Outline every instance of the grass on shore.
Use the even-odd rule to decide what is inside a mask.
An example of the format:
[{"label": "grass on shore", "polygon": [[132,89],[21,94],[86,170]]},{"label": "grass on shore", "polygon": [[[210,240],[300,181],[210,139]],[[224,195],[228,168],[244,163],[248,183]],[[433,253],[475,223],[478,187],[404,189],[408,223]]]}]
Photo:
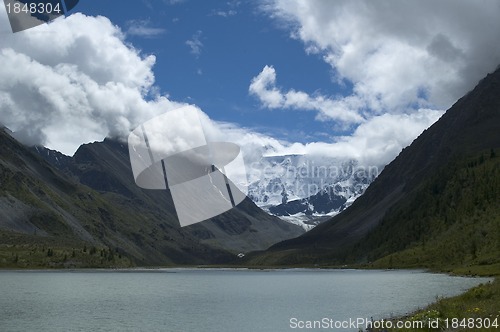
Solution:
[{"label": "grass on shore", "polygon": [[[410,328],[374,329],[368,330],[371,331],[439,331],[493,331],[500,330],[500,264],[496,264],[491,266],[473,266],[453,269],[447,272],[460,275],[491,276],[495,276],[494,281],[479,285],[458,296],[438,299],[436,302],[423,309],[406,316],[390,319],[395,325],[397,321],[409,321],[413,322],[418,321],[426,323],[430,321],[439,322],[439,327]],[[485,327],[479,328],[480,323],[491,325],[487,328]],[[448,328],[446,328],[446,320],[448,323]]]}]

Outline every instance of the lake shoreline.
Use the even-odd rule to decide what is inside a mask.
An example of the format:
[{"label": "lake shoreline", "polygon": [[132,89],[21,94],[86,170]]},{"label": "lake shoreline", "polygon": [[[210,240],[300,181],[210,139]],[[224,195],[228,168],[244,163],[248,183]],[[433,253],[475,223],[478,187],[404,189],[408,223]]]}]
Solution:
[{"label": "lake shoreline", "polygon": [[252,265],[248,266],[244,265],[177,265],[163,266],[158,266],[113,267],[49,267],[45,266],[37,267],[30,266],[25,268],[21,267],[0,267],[0,271],[80,271],[114,271],[118,272],[137,271],[176,270],[227,270],[258,271],[301,270],[310,271],[333,270],[366,270],[389,271],[396,271],[400,270],[409,271],[418,271],[428,273],[435,273],[444,274],[452,276],[471,277],[495,277],[500,276],[500,271],[489,271],[485,273],[478,271],[473,268],[469,268],[467,272],[462,268],[457,267],[453,269],[448,268],[443,269],[424,267],[396,267],[392,268],[358,265],[328,266],[258,266]]},{"label": "lake shoreline", "polygon": [[[126,274],[146,273],[151,274],[191,274],[207,273],[207,275],[227,271],[233,273],[241,272],[246,274],[251,273],[261,274],[274,273],[287,273],[300,272],[326,273],[335,271],[348,273],[356,271],[391,272],[410,272],[428,274],[439,274],[454,277],[464,277],[470,279],[482,278],[486,276],[459,274],[448,271],[439,271],[435,269],[423,268],[404,268],[392,269],[361,266],[354,265],[350,266],[299,266],[270,266],[266,267],[244,266],[185,265],[183,266],[149,266],[125,268],[41,268],[37,269],[1,268],[0,274],[18,273],[27,274],[33,273],[54,274],[66,273],[71,274],[105,274],[109,273]],[[500,281],[497,276],[493,278],[490,276],[479,284],[458,295],[444,298],[438,298],[421,308],[403,314],[386,316],[383,321],[403,321],[428,320],[435,317],[443,319],[447,318],[456,318],[472,314],[476,317],[481,314],[485,314],[489,316],[492,311],[490,304],[485,305],[485,299],[490,302],[500,299]],[[397,329],[372,329],[373,332],[384,331],[401,331]],[[472,312],[476,307],[485,312]],[[457,306],[463,308],[461,312],[456,311]],[[412,331],[411,329],[404,329],[404,331]],[[493,298],[487,298],[492,294]]]},{"label": "lake shoreline", "polygon": [[[0,302],[0,309],[13,315],[3,319],[6,326],[29,326],[34,319],[49,327],[53,324],[51,320],[62,313],[63,324],[72,324],[76,320],[85,326],[92,323],[80,313],[96,315],[113,326],[114,321],[129,327],[134,326],[140,321],[146,324],[157,324],[144,317],[150,317],[157,322],[168,319],[164,312],[174,312],[172,323],[181,319],[184,324],[196,324],[189,315],[181,314],[195,310],[212,313],[197,319],[209,322],[221,312],[233,312],[234,307],[238,309],[234,322],[247,324],[245,331],[251,331],[255,324],[262,324],[261,318],[265,318],[268,325],[278,327],[277,331],[284,331],[292,316],[302,321],[316,320],[325,317],[340,321],[357,317],[381,319],[387,315],[391,316],[402,315],[433,302],[435,296],[453,296],[482,283],[487,279],[457,278],[416,269],[387,270],[339,268],[331,269],[319,268],[266,269],[230,268],[190,266],[171,268],[155,267],[124,269],[86,269],[2,270],[0,276],[4,300]],[[16,303],[28,303],[46,314],[30,317],[32,310],[24,311],[24,305],[16,309]],[[19,316],[16,310],[23,310],[25,318]],[[67,311],[67,307],[77,305],[76,309]],[[47,303],[51,305],[52,310],[46,311]],[[138,308],[148,308],[143,312],[137,312]],[[271,309],[272,314],[261,316]],[[97,311],[95,305],[101,306]]]}]

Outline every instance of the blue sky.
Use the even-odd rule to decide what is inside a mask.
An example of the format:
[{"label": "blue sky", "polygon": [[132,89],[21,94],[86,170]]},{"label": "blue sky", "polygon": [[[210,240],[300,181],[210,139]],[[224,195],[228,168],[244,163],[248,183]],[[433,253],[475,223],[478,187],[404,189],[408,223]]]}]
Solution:
[{"label": "blue sky", "polygon": [[66,17],[14,34],[10,30],[5,8],[0,8],[0,122],[11,129],[17,138],[28,145],[39,144],[72,155],[81,144],[103,139],[107,136],[124,138],[137,126],[155,116],[187,104],[200,108],[213,123],[214,136],[239,144],[246,153],[257,159],[264,154],[311,154],[357,160],[365,164],[383,166],[391,160],[459,98],[475,86],[477,82],[500,64],[500,3],[495,0],[484,0],[480,6],[467,0],[413,1],[305,0],[205,1],[196,0],[82,1]]},{"label": "blue sky", "polygon": [[[171,4],[167,1],[130,1],[118,6],[112,1],[81,1],[77,10],[88,15],[104,15],[128,34],[126,40],[143,52],[157,55],[154,70],[157,86],[175,100],[196,104],[214,120],[233,122],[264,132],[281,139],[304,142],[328,139],[332,132],[332,123],[315,121],[315,113],[275,109],[271,110],[262,108],[255,97],[249,96],[248,89],[251,79],[259,73],[265,65],[272,64],[279,73],[280,86],[293,87],[310,93],[337,94],[345,90],[348,84],[341,85],[332,83],[332,69],[317,55],[307,55],[301,42],[290,38],[290,31],[283,28],[259,8],[259,3],[254,1],[187,1]],[[195,53],[187,43],[196,39],[200,42],[199,53]],[[144,28],[143,35],[134,32],[133,28]]]}]

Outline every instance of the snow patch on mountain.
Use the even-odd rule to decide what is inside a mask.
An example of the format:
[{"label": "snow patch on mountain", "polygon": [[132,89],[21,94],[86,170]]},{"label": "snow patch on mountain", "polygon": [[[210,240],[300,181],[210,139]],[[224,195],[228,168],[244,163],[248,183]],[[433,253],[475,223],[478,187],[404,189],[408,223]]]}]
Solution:
[{"label": "snow patch on mountain", "polygon": [[249,178],[248,195],[257,205],[270,213],[278,216],[284,220],[301,226],[308,231],[320,222],[340,212],[353,203],[356,198],[362,195],[371,182],[378,176],[379,168],[375,166],[367,166],[361,165],[355,160],[344,160],[329,157],[306,155],[266,156],[247,167],[247,173]]}]

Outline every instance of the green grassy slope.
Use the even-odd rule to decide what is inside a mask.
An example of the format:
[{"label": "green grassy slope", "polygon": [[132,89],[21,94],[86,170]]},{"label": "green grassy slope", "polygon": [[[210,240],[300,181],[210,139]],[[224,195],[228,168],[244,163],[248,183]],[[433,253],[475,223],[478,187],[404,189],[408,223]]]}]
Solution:
[{"label": "green grassy slope", "polygon": [[[68,266],[85,267],[89,266],[174,265],[217,264],[234,260],[239,252],[266,248],[278,241],[302,234],[302,229],[267,214],[247,199],[230,211],[198,224],[181,228],[177,219],[172,199],[168,191],[143,190],[136,185],[133,178],[126,144],[111,140],[82,145],[73,158],[54,153],[55,158],[50,158],[50,151],[42,148],[29,149],[18,142],[5,130],[0,130],[0,267],[21,267]],[[89,255],[91,247],[94,254],[99,251],[103,255]],[[86,246],[89,251],[83,251]]]},{"label": "green grassy slope", "polygon": [[[0,130],[0,267],[38,267],[59,266],[71,259],[72,263],[66,265],[83,266],[125,266],[131,264],[201,264],[209,262],[218,262],[234,257],[226,251],[201,244],[198,239],[178,227],[175,227],[154,210],[147,210],[140,204],[134,205],[131,201],[112,193],[100,193],[93,189],[75,182],[59,172],[15,140],[6,132]],[[78,255],[85,248],[106,252],[106,259],[92,255]],[[53,254],[47,253],[50,248]]]},{"label": "green grassy slope", "polygon": [[[277,244],[266,251],[249,255],[246,260],[249,265],[266,266],[292,265],[329,267],[344,266],[371,268],[427,268],[437,271],[468,275],[496,276],[494,282],[476,287],[462,295],[448,299],[441,299],[427,308],[398,319],[411,320],[480,318],[500,321],[500,69],[481,81],[475,89],[462,98],[439,120],[422,134],[393,161],[384,170],[363,195],[347,210],[303,236]],[[474,329],[459,326],[450,330],[471,331],[488,331],[497,329]]]},{"label": "green grassy slope", "polygon": [[425,266],[436,267],[452,266],[456,267],[474,264],[497,264],[499,255],[499,191],[500,117],[500,68],[479,82],[477,86],[453,105],[438,121],[425,131],[390,163],[364,193],[345,211],[300,237],[276,244],[266,251],[247,256],[247,263],[255,265],[310,265],[329,266],[349,264],[370,264],[377,261],[376,266],[393,267]]},{"label": "green grassy slope", "polygon": [[355,246],[347,259],[363,256],[376,267],[425,267],[443,269],[455,267],[467,267],[477,265],[500,265],[500,158],[494,150],[489,150],[467,159],[451,162],[421,184],[417,190],[388,211],[379,226]]},{"label": "green grassy slope", "polygon": [[[173,229],[180,229],[171,195],[168,190],[145,190],[138,187],[133,178],[128,151],[128,146],[118,140],[106,139],[102,142],[96,142],[81,146],[75,154],[68,166],[62,170],[67,174],[83,184],[98,191],[107,201],[124,208],[130,207],[151,219],[161,219],[165,225]],[[181,229],[182,233],[192,237],[205,244],[235,253],[245,252],[267,248],[277,242],[303,234],[303,229],[266,213],[255,205],[248,197],[236,207],[210,219]]]},{"label": "green grassy slope", "polygon": [[[405,316],[389,319],[392,323],[393,328],[380,328],[369,330],[372,332],[407,331],[482,331],[487,332],[492,331],[496,331],[500,329],[500,281],[497,277],[494,281],[479,285],[458,296],[450,298],[439,299],[434,303],[425,308]],[[396,328],[398,322],[406,324],[407,328]],[[390,326],[386,323],[385,327]]]}]

